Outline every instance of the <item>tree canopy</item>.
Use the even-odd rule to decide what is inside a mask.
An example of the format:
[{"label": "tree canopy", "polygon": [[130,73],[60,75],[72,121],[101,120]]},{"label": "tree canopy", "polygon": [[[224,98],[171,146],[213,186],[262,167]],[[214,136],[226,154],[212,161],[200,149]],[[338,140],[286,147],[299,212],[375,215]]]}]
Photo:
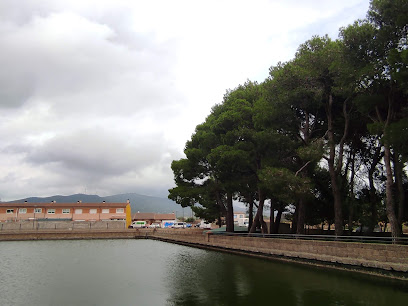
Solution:
[{"label": "tree canopy", "polygon": [[[293,232],[303,233],[306,224],[334,223],[336,235],[342,235],[346,226],[351,231],[354,225],[368,226],[370,232],[378,222],[390,223],[393,237],[402,235],[402,224],[408,220],[407,208],[408,116],[408,45],[408,0],[371,0],[367,18],[340,29],[338,40],[315,36],[300,45],[293,59],[270,68],[269,77],[262,83],[248,81],[232,90],[228,90],[220,104],[215,105],[205,121],[197,126],[184,151],[186,157],[171,164],[176,186],[169,190],[169,198],[184,206],[191,206],[197,216],[212,221],[225,219],[228,231],[234,231],[233,208],[234,199],[247,204],[250,218],[249,231],[276,232],[283,211],[290,211]],[[264,219],[264,209],[268,199],[271,207],[271,224],[268,228]]]}]

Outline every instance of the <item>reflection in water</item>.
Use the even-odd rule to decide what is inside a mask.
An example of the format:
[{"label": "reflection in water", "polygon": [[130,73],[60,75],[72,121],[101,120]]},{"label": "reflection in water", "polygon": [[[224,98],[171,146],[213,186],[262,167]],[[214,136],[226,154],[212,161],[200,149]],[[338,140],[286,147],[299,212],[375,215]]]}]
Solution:
[{"label": "reflection in water", "polygon": [[[174,281],[169,284],[171,295],[170,301],[178,305],[255,305],[271,301],[272,300],[277,303],[295,304],[296,299],[291,287],[284,282],[274,282],[275,275],[269,274],[270,270],[266,268],[271,262],[260,261],[256,259],[242,257],[221,253],[204,251],[200,257],[196,255],[186,260],[186,254],[179,254],[170,265],[173,268],[168,270],[168,273],[173,276]],[[274,292],[277,292],[276,297]]]},{"label": "reflection in water", "polygon": [[394,287],[376,284],[374,280],[367,282],[367,277],[362,278],[353,274],[288,264],[209,251],[195,250],[191,252],[189,248],[185,248],[185,253],[180,253],[169,263],[168,276],[174,280],[168,284],[171,296],[168,301],[177,305],[266,305],[317,305],[404,305],[408,298],[408,294]]},{"label": "reflection in water", "polygon": [[408,299],[408,293],[386,285],[367,281],[353,274],[336,272],[295,265],[286,264],[198,249],[150,240],[93,240],[88,241],[58,241],[0,242],[0,305],[259,305],[267,303],[266,305],[404,305]]}]

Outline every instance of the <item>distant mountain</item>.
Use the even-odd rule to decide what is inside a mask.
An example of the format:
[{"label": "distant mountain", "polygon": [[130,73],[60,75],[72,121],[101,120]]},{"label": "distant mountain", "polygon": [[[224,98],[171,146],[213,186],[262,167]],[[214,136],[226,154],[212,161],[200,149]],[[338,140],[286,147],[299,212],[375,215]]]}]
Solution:
[{"label": "distant mountain", "polygon": [[105,199],[97,195],[77,194],[66,196],[58,195],[46,197],[32,197],[11,201],[9,201],[9,203],[13,203],[22,202],[26,201],[30,203],[44,203],[54,201],[62,203],[71,203],[79,201],[81,201],[85,203],[94,203],[101,202]]},{"label": "distant mountain", "polygon": [[192,212],[190,208],[184,208],[184,213],[182,207],[178,204],[166,198],[155,197],[137,194],[135,193],[128,193],[126,194],[121,194],[102,197],[97,195],[77,194],[65,196],[58,195],[47,197],[33,197],[11,201],[8,201],[11,203],[22,202],[26,201],[32,203],[42,203],[54,201],[61,203],[71,203],[81,201],[84,203],[96,203],[104,201],[111,203],[124,203],[129,199],[131,206],[132,214],[138,212],[170,213],[175,212],[178,217],[183,216],[188,217],[192,216]]},{"label": "distant mountain", "polygon": [[[157,197],[142,195],[134,193],[129,193],[123,194],[109,196],[101,198],[107,202],[124,202],[128,199],[130,200],[132,211],[132,213],[141,212],[168,213],[175,212],[178,217],[183,216],[183,209],[180,205],[173,201],[166,198]],[[192,216],[192,212],[190,208],[184,208],[184,216],[188,217]]]}]

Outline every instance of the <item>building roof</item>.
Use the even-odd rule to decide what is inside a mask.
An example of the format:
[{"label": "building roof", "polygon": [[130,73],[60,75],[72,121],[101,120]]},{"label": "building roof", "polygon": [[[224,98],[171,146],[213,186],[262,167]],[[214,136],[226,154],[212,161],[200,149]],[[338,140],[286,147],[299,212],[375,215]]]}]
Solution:
[{"label": "building roof", "polygon": [[127,203],[108,203],[104,202],[100,203],[84,203],[80,202],[70,203],[58,203],[56,202],[38,203],[22,202],[20,203],[0,203],[0,207],[15,207],[19,208],[24,207],[24,208],[33,207],[44,208],[48,207],[52,208],[57,207],[76,207],[81,208],[79,207],[86,208],[84,207],[108,208],[112,207],[117,208],[127,207],[125,206],[129,204]]},{"label": "building roof", "polygon": [[132,217],[133,220],[173,220],[176,218],[175,213],[169,213],[165,214],[159,213],[134,213]]}]

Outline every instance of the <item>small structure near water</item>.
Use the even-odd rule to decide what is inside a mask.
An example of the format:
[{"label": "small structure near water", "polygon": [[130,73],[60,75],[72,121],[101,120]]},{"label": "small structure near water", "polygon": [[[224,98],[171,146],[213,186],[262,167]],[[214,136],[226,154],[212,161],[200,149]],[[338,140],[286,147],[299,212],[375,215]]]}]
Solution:
[{"label": "small structure near water", "polygon": [[145,226],[149,227],[148,226],[155,223],[158,223],[162,225],[162,227],[169,227],[176,222],[176,217],[175,213],[142,213],[138,212],[134,214],[133,213],[132,220],[135,221],[145,221]]}]

